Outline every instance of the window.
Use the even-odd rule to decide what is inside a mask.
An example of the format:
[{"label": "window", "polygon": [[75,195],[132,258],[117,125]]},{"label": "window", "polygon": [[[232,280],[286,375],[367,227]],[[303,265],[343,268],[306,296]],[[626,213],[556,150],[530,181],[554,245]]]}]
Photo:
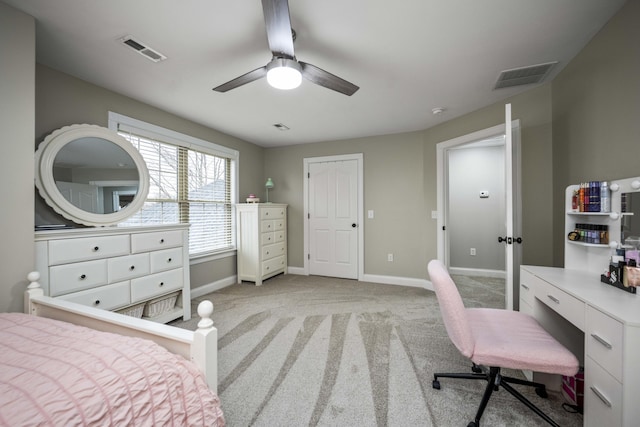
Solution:
[{"label": "window", "polygon": [[189,252],[192,258],[234,248],[234,225],[233,204],[236,198],[234,192],[236,178],[235,173],[238,155],[236,151],[110,112],[110,128],[114,129],[139,150],[146,162],[150,177],[150,190],[143,208],[123,224],[128,225],[144,225],[178,223],[190,223],[189,236]]}]

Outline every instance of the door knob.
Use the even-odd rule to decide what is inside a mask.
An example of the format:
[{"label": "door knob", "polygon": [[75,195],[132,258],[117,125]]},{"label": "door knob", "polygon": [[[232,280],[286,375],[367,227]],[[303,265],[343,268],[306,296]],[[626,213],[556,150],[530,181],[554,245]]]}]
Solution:
[{"label": "door knob", "polygon": [[352,223],[351,227],[352,225],[352,228],[356,228],[357,226],[357,224],[356,223]]}]

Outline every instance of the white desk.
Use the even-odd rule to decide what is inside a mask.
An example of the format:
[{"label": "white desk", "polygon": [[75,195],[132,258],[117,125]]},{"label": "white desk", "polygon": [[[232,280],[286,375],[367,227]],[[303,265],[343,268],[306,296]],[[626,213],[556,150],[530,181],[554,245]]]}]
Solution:
[{"label": "white desk", "polygon": [[600,282],[597,274],[575,270],[534,266],[521,266],[520,285],[520,310],[532,314],[553,335],[577,355],[585,369],[584,425],[597,427],[640,426],[640,321],[640,294],[631,294]]}]

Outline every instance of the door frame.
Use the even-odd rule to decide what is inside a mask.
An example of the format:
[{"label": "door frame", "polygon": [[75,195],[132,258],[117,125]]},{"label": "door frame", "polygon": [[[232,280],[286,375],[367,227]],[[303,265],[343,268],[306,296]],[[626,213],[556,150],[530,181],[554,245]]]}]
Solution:
[{"label": "door frame", "polygon": [[[446,206],[445,199],[448,193],[446,188],[447,180],[445,175],[448,170],[446,156],[447,150],[462,145],[499,135],[506,135],[507,129],[506,122],[501,124],[454,138],[437,144],[437,226],[437,258],[443,262],[448,269],[449,265],[448,240],[444,229],[446,218]],[[517,207],[521,206],[521,180],[520,137],[516,141],[512,141],[513,149],[517,154],[516,159],[516,164],[512,166],[512,177],[515,177],[515,184],[516,188],[512,188],[512,204],[516,206],[517,226],[518,230],[513,230],[519,232],[522,221],[522,210]],[[509,281],[505,279],[505,299],[511,299],[515,297],[513,289],[508,289]],[[510,122],[509,131],[512,127],[521,129],[519,118]],[[505,307],[511,307],[510,303],[506,303]],[[505,159],[510,155],[505,152]],[[510,195],[505,195],[508,200]]]},{"label": "door frame", "polygon": [[309,167],[310,163],[320,163],[336,161],[344,161],[353,160],[357,161],[357,221],[358,225],[357,230],[357,248],[358,252],[357,261],[358,281],[363,280],[364,272],[364,216],[363,193],[364,186],[363,171],[363,153],[355,153],[353,154],[303,158],[303,192],[304,212],[303,216],[304,242],[304,253],[303,257],[304,263],[304,275],[309,275],[309,256],[310,252],[309,245]]}]

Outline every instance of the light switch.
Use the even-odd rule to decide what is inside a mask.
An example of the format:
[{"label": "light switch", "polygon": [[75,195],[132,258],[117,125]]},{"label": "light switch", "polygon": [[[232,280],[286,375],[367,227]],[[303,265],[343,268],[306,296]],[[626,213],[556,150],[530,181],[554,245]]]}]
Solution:
[{"label": "light switch", "polygon": [[368,210],[368,217],[369,219],[373,219],[374,217],[374,211],[372,210]]}]

